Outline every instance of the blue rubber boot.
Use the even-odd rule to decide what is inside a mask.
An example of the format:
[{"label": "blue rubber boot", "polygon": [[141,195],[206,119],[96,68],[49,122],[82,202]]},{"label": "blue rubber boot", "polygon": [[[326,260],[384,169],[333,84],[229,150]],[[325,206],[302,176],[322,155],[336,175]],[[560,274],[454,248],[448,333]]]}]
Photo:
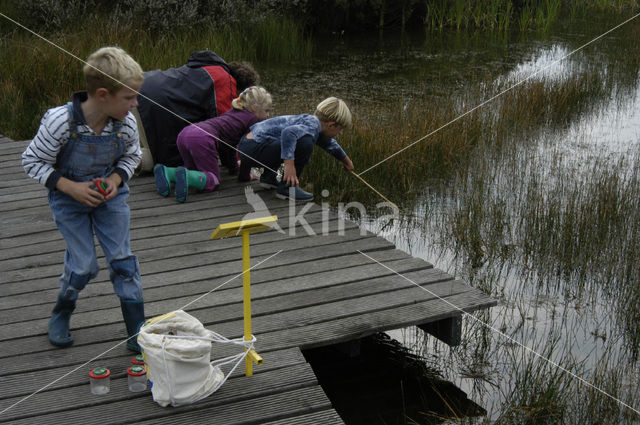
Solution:
[{"label": "blue rubber boot", "polygon": [[175,190],[176,200],[181,203],[185,202],[188,196],[189,188],[192,187],[200,191],[205,188],[207,181],[207,176],[202,171],[189,170],[182,166],[177,168],[176,173],[176,180]]},{"label": "blue rubber boot", "polygon": [[76,301],[67,299],[66,300],[61,294],[58,298],[48,325],[48,333],[51,344],[60,347],[68,347],[73,344],[74,340],[70,333],[69,326],[71,315],[76,306]]},{"label": "blue rubber boot", "polygon": [[128,337],[126,345],[127,349],[136,352],[141,352],[141,348],[137,341],[137,335],[141,326],[145,323],[144,304],[143,300],[121,300],[121,308],[127,331]]},{"label": "blue rubber boot", "polygon": [[153,169],[155,180],[156,188],[158,192],[161,196],[166,197],[170,194],[171,190],[171,183],[175,182],[176,178],[176,167],[167,167],[161,164],[156,164]]},{"label": "blue rubber boot", "polygon": [[48,325],[48,334],[51,344],[60,347],[68,347],[72,345],[74,341],[70,333],[70,318],[76,306],[76,301],[80,292],[87,284],[91,276],[91,274],[81,275],[71,272],[67,274],[66,270],[63,278],[62,287],[58,295],[58,298]]}]

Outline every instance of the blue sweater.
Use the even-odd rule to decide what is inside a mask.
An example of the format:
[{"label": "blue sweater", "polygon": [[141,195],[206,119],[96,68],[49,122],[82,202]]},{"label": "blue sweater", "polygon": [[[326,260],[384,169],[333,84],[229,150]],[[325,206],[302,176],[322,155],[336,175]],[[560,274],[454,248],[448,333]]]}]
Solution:
[{"label": "blue sweater", "polygon": [[320,133],[322,128],[320,121],[315,115],[307,114],[302,114],[298,115],[287,115],[271,118],[257,123],[250,127],[254,139],[257,143],[261,143],[277,141],[281,142],[281,159],[288,159],[293,160],[297,141],[301,138],[308,135],[312,137],[316,145],[323,149],[340,161],[344,160],[346,154],[336,140],[324,136]]}]

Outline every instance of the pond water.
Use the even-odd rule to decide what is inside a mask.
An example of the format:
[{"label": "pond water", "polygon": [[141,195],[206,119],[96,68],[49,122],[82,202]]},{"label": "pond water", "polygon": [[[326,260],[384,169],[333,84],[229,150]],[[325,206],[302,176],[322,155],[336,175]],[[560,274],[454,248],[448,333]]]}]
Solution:
[{"label": "pond water", "polygon": [[[389,33],[347,37],[338,35],[317,42],[314,58],[307,63],[268,65],[263,73],[264,81],[274,96],[276,112],[288,109],[279,99],[312,109],[319,100],[332,94],[344,98],[353,108],[356,121],[360,110],[389,107],[428,94],[442,99],[484,92],[485,97],[474,98],[468,109],[517,86],[522,81],[540,81],[547,85],[570,84],[575,75],[598,75],[600,85],[579,113],[567,113],[559,125],[545,124],[521,137],[517,127],[508,148],[492,146],[492,140],[483,140],[472,154],[473,158],[435,185],[426,178],[421,198],[402,210],[402,219],[392,223],[376,221],[375,217],[360,217],[361,224],[412,254],[487,292],[499,300],[500,305],[463,321],[464,340],[460,347],[450,348],[413,328],[389,333],[424,358],[486,410],[488,421],[499,421],[545,404],[556,410],[547,416],[572,415],[575,423],[630,423],[640,420],[640,382],[638,310],[640,281],[640,215],[632,209],[621,212],[613,229],[590,241],[577,234],[570,261],[554,257],[552,248],[526,251],[527,241],[541,239],[529,226],[531,211],[544,211],[549,220],[538,232],[559,232],[574,218],[588,222],[589,210],[599,205],[637,205],[616,199],[600,204],[597,198],[613,185],[622,197],[639,197],[640,120],[639,49],[635,47],[640,31],[640,17],[583,48],[579,48],[630,17],[590,15],[582,19],[563,20],[547,33],[503,34],[432,32],[401,36]],[[456,236],[452,217],[463,216],[479,187],[483,190],[480,210],[502,213],[500,236],[488,241],[491,227],[488,223],[478,259],[464,249],[464,237]],[[493,101],[481,107],[486,115],[494,112]],[[552,220],[560,209],[561,225]],[[374,164],[356,164],[361,171]],[[395,202],[393,193],[385,194]]]}]

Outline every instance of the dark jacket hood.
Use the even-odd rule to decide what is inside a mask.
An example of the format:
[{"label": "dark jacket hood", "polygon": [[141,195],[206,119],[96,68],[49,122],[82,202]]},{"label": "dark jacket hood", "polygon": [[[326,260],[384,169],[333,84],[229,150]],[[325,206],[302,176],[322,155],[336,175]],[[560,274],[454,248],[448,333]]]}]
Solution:
[{"label": "dark jacket hood", "polygon": [[209,50],[201,50],[199,51],[194,51],[190,56],[186,64],[189,68],[197,68],[205,66],[210,66],[214,65],[223,67],[229,73],[229,69],[227,63],[215,53]]}]

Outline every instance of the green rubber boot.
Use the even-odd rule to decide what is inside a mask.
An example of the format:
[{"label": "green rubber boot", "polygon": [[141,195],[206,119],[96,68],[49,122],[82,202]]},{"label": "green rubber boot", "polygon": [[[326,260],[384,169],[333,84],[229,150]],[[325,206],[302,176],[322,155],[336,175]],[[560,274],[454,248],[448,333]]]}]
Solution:
[{"label": "green rubber boot", "polygon": [[194,188],[197,190],[201,191],[206,187],[207,179],[205,173],[193,170],[189,170],[182,166],[177,168],[175,180],[176,182],[175,188],[176,200],[182,203],[187,200],[189,188]]},{"label": "green rubber boot", "polygon": [[171,183],[174,183],[176,180],[176,167],[167,167],[161,164],[156,164],[153,169],[155,180],[157,190],[160,195],[166,197],[170,194],[171,190]]}]

